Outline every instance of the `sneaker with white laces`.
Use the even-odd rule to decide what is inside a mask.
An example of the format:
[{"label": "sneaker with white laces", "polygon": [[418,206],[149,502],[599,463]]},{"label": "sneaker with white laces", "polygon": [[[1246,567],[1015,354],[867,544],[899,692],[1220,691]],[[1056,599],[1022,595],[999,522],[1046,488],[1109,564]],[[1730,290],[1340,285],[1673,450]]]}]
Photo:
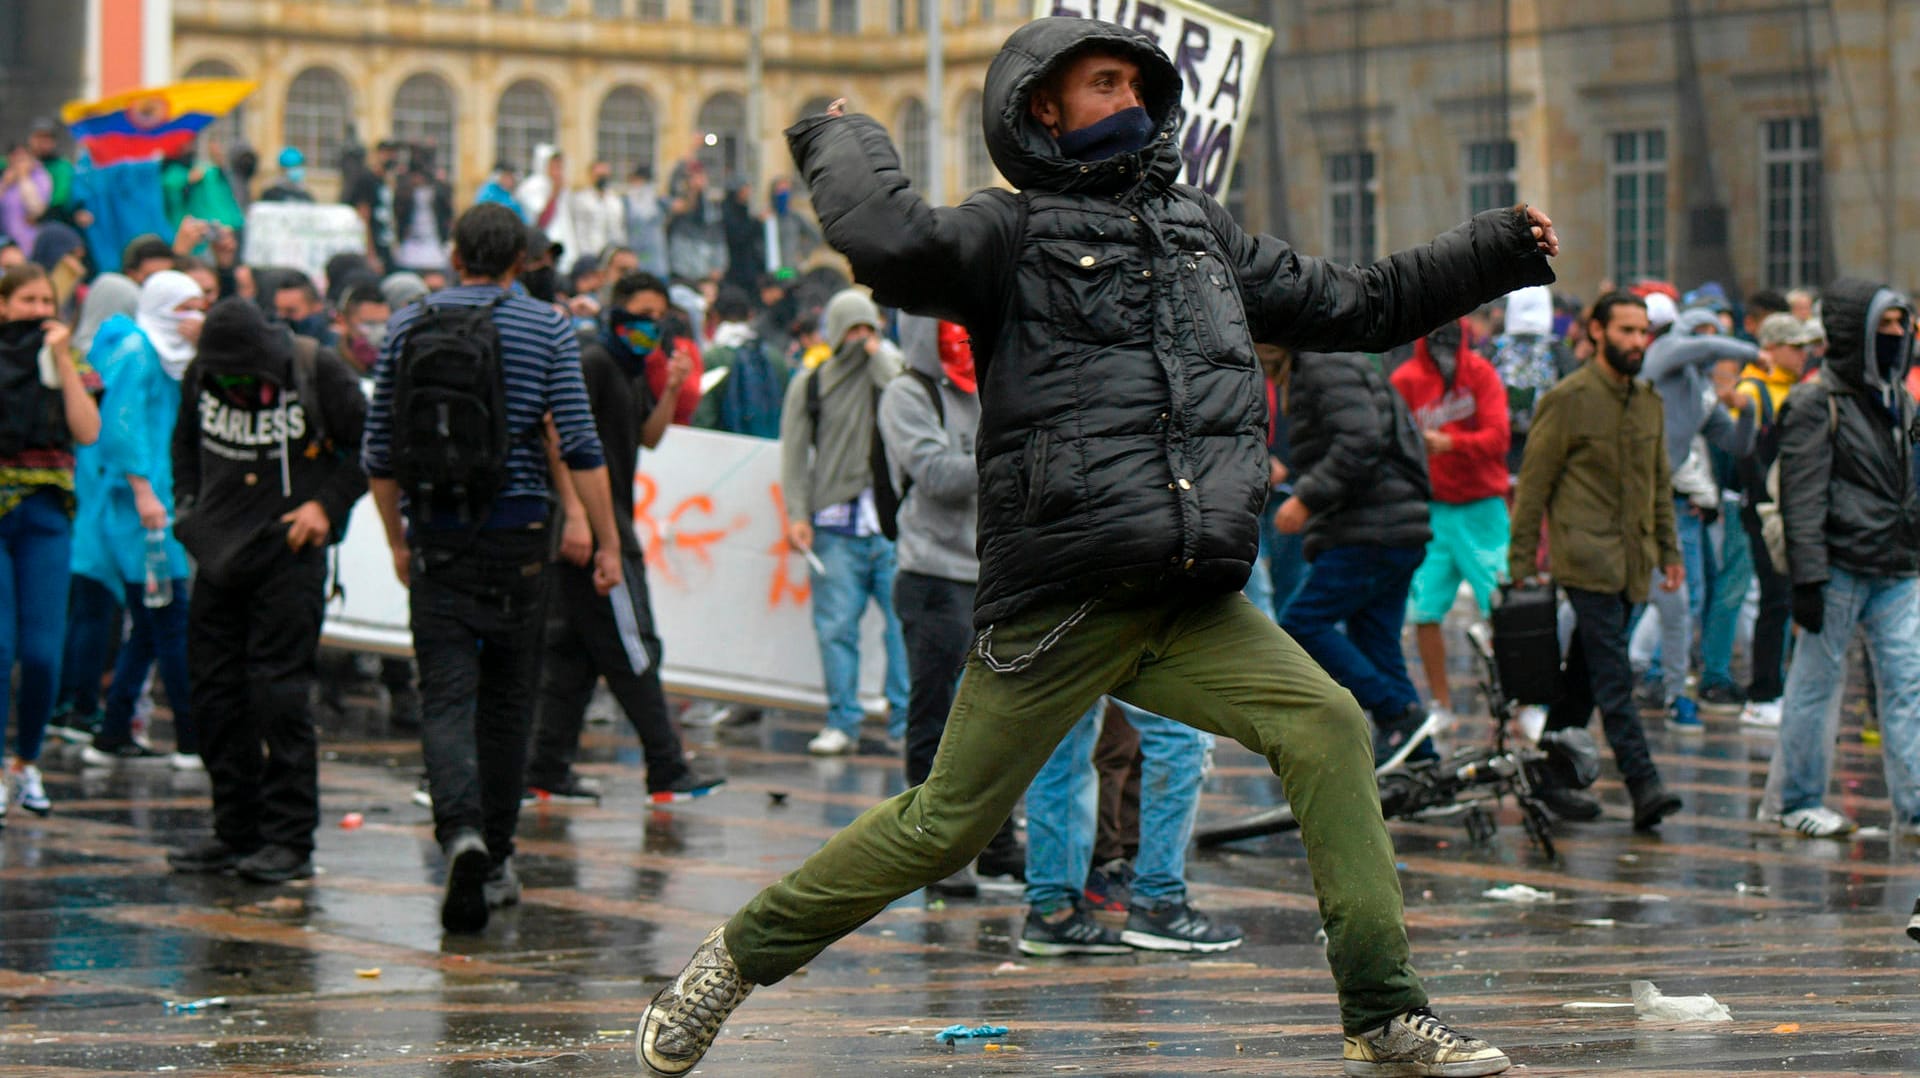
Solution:
[{"label": "sneaker with white laces", "polygon": [[1459,1078],[1497,1074],[1508,1070],[1512,1064],[1505,1054],[1485,1041],[1452,1029],[1440,1021],[1424,1006],[1399,1015],[1380,1027],[1362,1034],[1345,1036],[1343,1058],[1345,1075],[1367,1078],[1396,1078],[1400,1076],[1443,1076]]},{"label": "sneaker with white laces", "polygon": [[1913,941],[1920,942],[1920,898],[1916,898],[1914,908],[1906,927],[1906,933]]},{"label": "sneaker with white laces", "polygon": [[723,1023],[756,987],[739,971],[724,941],[724,924],[711,931],[675,980],[656,994],[639,1021],[636,1033],[636,1056],[648,1074],[668,1078],[686,1074],[696,1066],[707,1051]]},{"label": "sneaker with white laces", "polygon": [[1741,722],[1746,725],[1770,729],[1777,729],[1781,726],[1782,706],[1779,700],[1763,702],[1750,702],[1742,709]]},{"label": "sneaker with white laces", "polygon": [[45,790],[41,773],[34,764],[19,764],[13,769],[11,777],[14,783],[13,799],[17,801],[22,809],[42,817],[49,815],[52,807]]},{"label": "sneaker with white laces", "polygon": [[1857,824],[1843,814],[1824,806],[1814,806],[1785,813],[1779,819],[1780,826],[1811,838],[1843,837],[1857,830]]},{"label": "sneaker with white laces", "polygon": [[854,739],[840,729],[828,726],[808,742],[807,749],[810,754],[822,756],[844,755],[852,751],[855,747]]},{"label": "sneaker with white laces", "polygon": [[195,753],[175,752],[167,759],[172,770],[180,772],[204,772],[206,768],[202,757]]}]

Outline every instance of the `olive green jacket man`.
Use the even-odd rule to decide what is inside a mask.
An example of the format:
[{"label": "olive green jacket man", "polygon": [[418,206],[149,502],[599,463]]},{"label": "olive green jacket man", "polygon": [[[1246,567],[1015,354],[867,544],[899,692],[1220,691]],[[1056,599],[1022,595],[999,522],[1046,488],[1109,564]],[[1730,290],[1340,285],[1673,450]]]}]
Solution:
[{"label": "olive green jacket man", "polygon": [[1541,396],[1523,459],[1512,516],[1510,574],[1515,581],[1539,574],[1535,561],[1543,513],[1548,521],[1548,553],[1553,578],[1564,587],[1609,594],[1625,593],[1634,604],[1646,601],[1654,573],[1663,566],[1680,564],[1661,399],[1647,381],[1632,380],[1623,384],[1610,377],[1596,357]]}]

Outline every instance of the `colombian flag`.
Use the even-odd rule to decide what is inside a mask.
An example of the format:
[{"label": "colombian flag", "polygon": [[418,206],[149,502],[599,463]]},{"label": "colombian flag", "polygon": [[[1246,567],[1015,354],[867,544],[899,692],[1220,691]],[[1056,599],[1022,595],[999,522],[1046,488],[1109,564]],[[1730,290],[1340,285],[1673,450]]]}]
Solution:
[{"label": "colombian flag", "polygon": [[134,90],[91,102],[72,102],[63,107],[62,118],[78,141],[85,145],[96,167],[157,156],[168,157],[184,153],[198,133],[238,105],[258,87],[253,80],[188,80],[159,88]]}]

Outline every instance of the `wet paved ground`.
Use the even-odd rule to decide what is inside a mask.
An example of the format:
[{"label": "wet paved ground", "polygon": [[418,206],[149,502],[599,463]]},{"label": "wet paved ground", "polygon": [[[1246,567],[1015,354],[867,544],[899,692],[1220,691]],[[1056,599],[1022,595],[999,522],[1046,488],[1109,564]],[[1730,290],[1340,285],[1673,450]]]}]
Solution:
[{"label": "wet paved ground", "polygon": [[[625,725],[591,727],[585,767],[613,791],[602,807],[531,807],[523,818],[519,860],[526,898],[480,937],[443,939],[436,920],[440,863],[427,810],[412,804],[418,744],[386,732],[369,698],[329,730],[318,879],[282,888],[168,875],[162,853],[204,827],[205,777],[162,770],[49,773],[56,813],[43,821],[12,812],[0,840],[0,1072],[10,1076],[129,1074],[414,1075],[606,1075],[634,1073],[631,1027],[645,1001],[716,921],[901,782],[897,761],[879,754],[823,761],[803,755],[811,722],[787,714],[697,745],[733,777],[724,794],[661,811],[645,803],[635,742]],[[1632,834],[1618,780],[1604,777],[1605,822],[1561,828],[1564,865],[1544,864],[1509,810],[1492,845],[1474,849],[1456,825],[1395,823],[1416,959],[1443,1014],[1507,1047],[1524,1074],[1920,1073],[1920,949],[1900,933],[1920,883],[1920,843],[1884,836],[1811,842],[1752,821],[1773,740],[1712,717],[1704,737],[1656,733],[1661,768],[1688,805],[1656,838]],[[1193,856],[1195,902],[1244,925],[1248,944],[1214,960],[1149,956],[1049,961],[1018,956],[1019,895],[1010,889],[943,906],[914,894],[785,984],[760,991],[735,1017],[698,1073],[713,1075],[1338,1074],[1337,1020],[1298,838],[1279,835]],[[1860,743],[1856,707],[1838,761],[1846,794],[1833,806],[1883,828],[1888,812],[1877,749]],[[1650,978],[1669,994],[1710,993],[1732,1010],[1732,1024],[1679,1026],[1637,1021],[1627,1003],[1631,979]],[[1272,798],[1257,757],[1223,745],[1202,804],[1203,820],[1243,812]],[[941,1048],[929,1035],[954,1022],[1009,1025],[1002,1041]],[[1483,899],[1484,889],[1513,882],[1555,892],[1553,902],[1524,907]],[[162,1003],[216,996],[229,1007],[175,1016]],[[336,826],[349,811],[366,816],[358,830]]]}]

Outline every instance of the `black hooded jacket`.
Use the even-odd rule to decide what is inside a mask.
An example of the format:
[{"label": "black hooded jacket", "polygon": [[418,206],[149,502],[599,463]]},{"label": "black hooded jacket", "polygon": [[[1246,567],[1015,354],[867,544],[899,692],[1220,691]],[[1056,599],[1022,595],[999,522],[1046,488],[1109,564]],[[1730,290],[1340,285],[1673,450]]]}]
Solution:
[{"label": "black hooded jacket", "polygon": [[1289,387],[1294,493],[1311,511],[1304,540],[1305,556],[1310,560],[1331,547],[1357,545],[1397,547],[1425,546],[1431,537],[1428,506],[1431,490],[1423,441],[1402,397],[1366,356],[1345,353],[1298,356]]},{"label": "black hooded jacket", "polygon": [[[1364,268],[1340,266],[1298,254],[1278,238],[1248,235],[1204,192],[1179,184],[1180,75],[1149,37],[1116,25],[1078,18],[1042,18],[1015,30],[991,65],[984,90],[983,133],[995,165],[1024,195],[989,188],[953,208],[932,208],[912,190],[885,130],[867,116],[810,117],[786,132],[828,239],[882,303],[966,325],[975,343],[983,417],[979,434],[981,574],[974,621],[984,627],[1045,600],[1094,596],[1118,580],[1159,580],[1184,592],[1238,590],[1248,578],[1267,494],[1266,408],[1254,339],[1309,350],[1386,350],[1517,287],[1554,280],[1520,210],[1490,211],[1434,241]],[[1137,60],[1158,134],[1147,148],[1088,163],[1066,158],[1028,110],[1029,94],[1063,59],[1094,44]]]},{"label": "black hooded jacket", "polygon": [[[237,586],[287,550],[282,515],[311,500],[319,503],[329,519],[331,543],[342,539],[352,505],[368,488],[359,453],[367,401],[354,371],[330,349],[317,348],[310,380],[296,372],[295,343],[285,328],[268,324],[256,304],[232,297],[215,305],[204,322],[197,357],[182,378],[182,399],[171,448],[179,515],[175,535],[198,562],[200,572],[222,586]],[[310,384],[315,401],[302,400],[304,384]]]},{"label": "black hooded jacket", "polygon": [[1883,362],[1877,351],[1877,325],[1889,308],[1907,309],[1909,327],[1914,317],[1911,302],[1892,290],[1861,279],[1841,278],[1823,291],[1821,314],[1830,345],[1818,379],[1796,386],[1790,393],[1778,418],[1781,507],[1791,579],[1795,585],[1826,583],[1834,566],[1858,574],[1887,577],[1920,576],[1920,494],[1916,493],[1912,456],[1913,405],[1903,381],[1912,359],[1912,336],[1903,337],[1894,356]]}]

